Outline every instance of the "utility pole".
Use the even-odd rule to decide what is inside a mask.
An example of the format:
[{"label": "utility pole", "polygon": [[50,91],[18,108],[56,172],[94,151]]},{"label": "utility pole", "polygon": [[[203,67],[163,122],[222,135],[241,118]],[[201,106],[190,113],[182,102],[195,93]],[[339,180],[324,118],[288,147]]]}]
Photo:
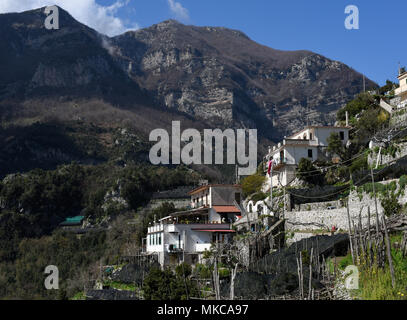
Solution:
[{"label": "utility pole", "polygon": [[286,203],[286,186],[284,186],[283,189],[283,212],[282,219],[286,218],[285,217]]},{"label": "utility pole", "polygon": [[381,151],[382,147],[380,146],[376,162],[376,167],[375,168],[377,169],[379,164],[379,160],[381,155]]},{"label": "utility pole", "polygon": [[272,179],[273,175],[273,160],[269,160],[271,161],[270,166],[271,167],[270,172],[270,212],[274,211],[273,210],[273,193],[272,195],[273,189],[273,183]]}]

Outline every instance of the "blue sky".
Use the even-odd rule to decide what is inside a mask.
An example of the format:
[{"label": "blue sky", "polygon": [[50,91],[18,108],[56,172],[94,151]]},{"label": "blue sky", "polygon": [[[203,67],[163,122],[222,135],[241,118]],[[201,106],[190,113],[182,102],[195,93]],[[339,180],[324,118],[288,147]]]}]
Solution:
[{"label": "blue sky", "polygon": [[[397,70],[399,60],[403,66],[407,63],[407,42],[403,36],[406,28],[407,0],[380,1],[376,0],[311,0],[307,1],[301,0],[280,1],[268,0],[239,1],[233,0],[177,0],[181,5],[189,11],[189,19],[184,23],[202,26],[222,26],[241,30],[257,42],[277,49],[288,50],[307,49],[345,63],[366,75],[371,79],[382,85],[386,79],[396,81]],[[131,0],[127,7],[119,11],[126,19],[134,19],[140,27],[145,27],[176,16],[171,11],[166,0]],[[348,5],[356,5],[359,9],[359,30],[347,30],[344,25],[346,16],[344,8]],[[113,1],[100,0],[101,3],[108,4]]]},{"label": "blue sky", "polygon": [[[255,41],[276,49],[287,50],[309,50],[323,55],[329,58],[343,62],[380,84],[384,84],[386,78],[396,82],[398,62],[407,66],[407,43],[403,36],[406,24],[407,0],[399,0],[255,0],[249,1],[235,0],[68,0],[0,0],[0,12],[18,12],[52,4],[57,4],[69,11],[75,18],[103,33],[114,35],[130,29],[147,27],[167,19],[174,18],[186,24],[202,26],[221,26],[241,30]],[[356,5],[359,9],[359,30],[347,30],[344,25],[346,16],[345,7],[349,5]]]}]

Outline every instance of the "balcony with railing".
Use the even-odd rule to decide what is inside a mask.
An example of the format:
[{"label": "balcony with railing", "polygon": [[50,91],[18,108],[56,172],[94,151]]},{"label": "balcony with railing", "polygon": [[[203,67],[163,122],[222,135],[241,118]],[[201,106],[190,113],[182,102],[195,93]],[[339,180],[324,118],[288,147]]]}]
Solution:
[{"label": "balcony with railing", "polygon": [[164,225],[161,223],[157,223],[152,226],[148,227],[148,233],[162,232],[164,229]]},{"label": "balcony with railing", "polygon": [[201,252],[210,251],[211,245],[213,244],[209,243],[196,243],[195,246],[195,252]]},{"label": "balcony with railing", "polygon": [[[273,170],[277,170],[283,166],[287,164],[295,164],[293,161],[287,158],[278,158],[273,160]],[[268,169],[268,161],[265,161],[264,164],[263,168],[265,173]]]},{"label": "balcony with railing", "polygon": [[207,207],[207,206],[206,202],[205,202],[201,200],[201,201],[196,202],[192,202],[191,204],[191,208],[194,209],[202,208]]},{"label": "balcony with railing", "polygon": [[165,247],[166,251],[170,253],[174,253],[183,252],[183,243],[181,240],[181,243],[177,244],[166,244]]},{"label": "balcony with railing", "polygon": [[283,141],[283,145],[303,145],[314,146],[318,146],[318,140],[316,139],[284,139]]}]

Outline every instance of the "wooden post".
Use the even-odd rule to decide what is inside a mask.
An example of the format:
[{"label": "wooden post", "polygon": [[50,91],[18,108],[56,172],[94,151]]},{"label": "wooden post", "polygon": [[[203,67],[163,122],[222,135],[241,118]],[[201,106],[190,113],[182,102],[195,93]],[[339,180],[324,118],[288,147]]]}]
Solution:
[{"label": "wooden post", "polygon": [[349,207],[349,198],[348,196],[347,205],[347,212],[349,233],[350,248],[351,252],[352,260],[353,265],[355,265],[355,260],[353,247],[352,238],[352,232],[350,216]]},{"label": "wooden post", "polygon": [[286,188],[284,185],[283,190],[283,212],[282,219],[285,219],[286,203]]},{"label": "wooden post", "polygon": [[361,215],[363,208],[364,207],[361,207],[359,215],[359,236],[361,248],[362,252],[365,253],[365,249],[363,240],[362,229],[362,222]]},{"label": "wooden post", "polygon": [[237,271],[238,264],[236,264],[234,269],[232,269],[231,278],[231,282],[230,295],[230,299],[233,300],[234,300],[234,283]]},{"label": "wooden post", "polygon": [[215,259],[213,274],[214,282],[214,286],[216,298],[216,300],[220,300],[219,276],[217,266],[217,256]]},{"label": "wooden post", "polygon": [[357,230],[354,222],[352,222],[353,226],[354,237],[355,253],[356,262],[359,263],[359,255],[360,255],[358,239]]},{"label": "wooden post", "polygon": [[311,247],[311,251],[309,267],[309,285],[308,296],[308,300],[311,300],[312,286],[312,270],[313,254],[313,247]]},{"label": "wooden post", "polygon": [[300,266],[299,259],[297,255],[296,257],[297,267],[298,280],[299,292],[301,298],[301,281]]},{"label": "wooden post", "polygon": [[382,219],[384,227],[385,233],[385,238],[387,253],[389,264],[392,282],[392,286],[394,290],[395,287],[395,279],[394,268],[391,253],[391,245],[389,237],[386,223],[386,219],[384,213]]},{"label": "wooden post", "polygon": [[297,262],[297,267],[299,283],[299,287],[300,299],[303,300],[304,298],[303,282],[302,267],[302,257],[300,253],[299,257],[296,258]]},{"label": "wooden post", "polygon": [[370,223],[370,206],[368,206],[368,242],[367,247],[368,253],[369,265],[370,267],[372,262],[371,259],[371,240]]},{"label": "wooden post", "polygon": [[300,266],[301,282],[301,296],[303,300],[304,298],[304,287],[303,272],[303,268],[302,253],[300,253]]},{"label": "wooden post", "polygon": [[326,263],[327,267],[326,265],[328,279],[328,283],[330,283],[331,279],[330,278],[330,267],[328,261],[326,261]]},{"label": "wooden post", "polygon": [[371,175],[373,191],[375,200],[375,207],[376,217],[376,221],[377,233],[379,233],[379,219],[378,214],[377,199],[375,189],[375,185],[373,173],[373,169],[371,167]]},{"label": "wooden post", "polygon": [[317,259],[316,261],[317,265],[316,265],[318,272],[318,280],[320,280],[320,267],[319,252],[319,245],[318,236],[316,239],[317,250],[316,255],[316,259]]}]

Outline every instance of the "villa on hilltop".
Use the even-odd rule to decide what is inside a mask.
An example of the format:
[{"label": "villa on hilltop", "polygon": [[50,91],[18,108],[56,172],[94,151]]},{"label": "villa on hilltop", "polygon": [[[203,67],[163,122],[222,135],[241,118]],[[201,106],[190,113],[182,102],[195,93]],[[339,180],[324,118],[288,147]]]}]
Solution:
[{"label": "villa on hilltop", "polygon": [[399,87],[394,90],[394,97],[389,100],[385,99],[381,99],[380,104],[380,106],[391,114],[396,111],[400,109],[403,109],[407,107],[407,72],[405,67],[401,67],[403,68],[399,68],[398,77],[397,77],[399,81]]},{"label": "villa on hilltop", "polygon": [[[273,186],[285,186],[292,182],[295,178],[295,171],[301,159],[304,158],[315,161],[321,157],[326,158],[326,149],[328,145],[328,139],[331,133],[337,133],[345,146],[348,143],[350,126],[309,126],[288,137],[284,138],[282,142],[272,148],[270,147],[267,155],[264,157],[265,171],[267,171],[267,163],[271,158],[273,161],[272,182]],[[270,178],[268,174],[266,175]]]}]

